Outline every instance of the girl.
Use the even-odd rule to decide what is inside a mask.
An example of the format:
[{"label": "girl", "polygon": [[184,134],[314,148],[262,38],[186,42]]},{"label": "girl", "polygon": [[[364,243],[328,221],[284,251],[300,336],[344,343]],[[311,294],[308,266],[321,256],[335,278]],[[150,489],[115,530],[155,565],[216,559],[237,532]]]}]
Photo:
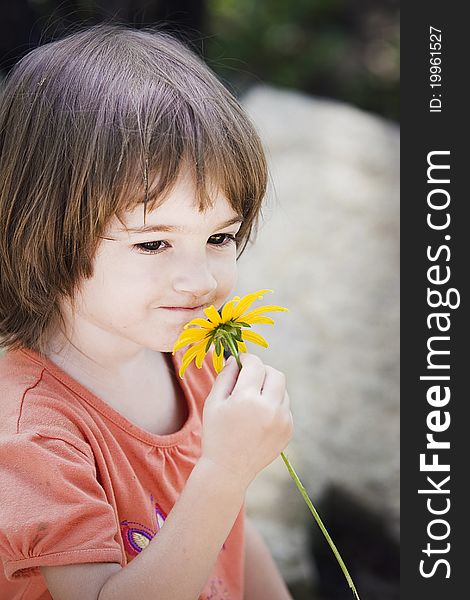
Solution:
[{"label": "girl", "polygon": [[168,35],[100,25],[31,51],[17,66],[3,90],[0,119],[0,343],[8,350],[0,362],[0,554],[4,568],[0,576],[0,599],[115,600],[135,597],[174,600],[288,600],[289,594],[263,541],[244,517],[244,496],[249,483],[286,447],[293,432],[284,375],[249,354],[244,354],[240,373],[233,358],[216,378],[208,356],[201,371],[190,365],[182,381],[176,376],[184,349],[172,356],[171,350],[185,323],[213,304],[219,309],[236,282],[236,261],[254,230],[265,190],[266,164],[258,137],[236,101],[195,55]]}]

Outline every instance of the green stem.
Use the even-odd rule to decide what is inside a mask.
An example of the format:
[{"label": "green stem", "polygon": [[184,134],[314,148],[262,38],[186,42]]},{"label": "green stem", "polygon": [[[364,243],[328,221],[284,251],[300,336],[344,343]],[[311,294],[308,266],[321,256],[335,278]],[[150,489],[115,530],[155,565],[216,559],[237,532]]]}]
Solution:
[{"label": "green stem", "polygon": [[290,474],[302,496],[315,519],[319,527],[331,548],[355,597],[360,600],[358,593],[352,579],[340,554],[331,538],[318,513],[312,503],[304,487],[296,473],[285,454],[281,451],[281,456]]},{"label": "green stem", "polygon": [[227,343],[229,347],[231,352],[235,359],[240,370],[242,367],[241,362],[239,356],[238,350],[236,346],[236,344],[233,339],[230,335],[225,335],[224,338]]},{"label": "green stem", "polygon": [[[339,552],[331,538],[319,515],[311,501],[306,490],[285,454],[281,451],[281,456],[291,476],[304,500],[311,512],[334,554],[352,591],[354,597],[358,600],[360,600],[359,596],[353,581]],[[237,347],[231,336],[227,335],[225,338],[232,354],[237,362],[240,369],[242,368]]]}]

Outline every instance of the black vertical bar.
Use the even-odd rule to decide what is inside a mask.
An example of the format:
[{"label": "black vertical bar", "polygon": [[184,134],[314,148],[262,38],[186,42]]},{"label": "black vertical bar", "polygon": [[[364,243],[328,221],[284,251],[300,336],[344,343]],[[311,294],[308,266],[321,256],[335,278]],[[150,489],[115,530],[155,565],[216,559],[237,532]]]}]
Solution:
[{"label": "black vertical bar", "polygon": [[[451,600],[470,596],[468,554],[470,493],[469,466],[470,427],[468,406],[470,395],[465,385],[465,374],[469,369],[468,289],[470,249],[469,193],[465,184],[470,168],[468,109],[465,91],[469,71],[468,26],[465,3],[429,0],[423,3],[413,2],[403,3],[401,28],[402,134],[401,217],[402,252],[401,257],[401,354],[402,358],[401,403],[402,425],[401,468],[402,472],[401,581],[403,599]],[[429,355],[431,349],[449,351],[449,354]],[[451,168],[434,168],[427,174],[430,163]],[[446,377],[450,379],[420,379],[420,377]],[[437,465],[434,471],[429,470],[433,459]],[[445,386],[451,397],[445,402]],[[420,454],[425,456],[420,466]]]}]

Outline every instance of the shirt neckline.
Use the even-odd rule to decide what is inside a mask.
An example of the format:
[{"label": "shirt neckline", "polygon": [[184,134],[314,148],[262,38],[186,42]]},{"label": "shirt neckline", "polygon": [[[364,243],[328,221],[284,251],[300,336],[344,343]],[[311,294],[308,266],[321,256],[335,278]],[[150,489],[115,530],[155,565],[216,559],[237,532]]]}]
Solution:
[{"label": "shirt neckline", "polygon": [[187,406],[187,417],[181,428],[175,432],[161,435],[150,432],[133,423],[122,414],[66,372],[49,358],[29,348],[23,347],[19,350],[33,361],[41,366],[64,385],[76,394],[88,404],[94,407],[97,411],[133,437],[153,446],[166,448],[176,446],[188,438],[188,435],[194,427],[195,415],[194,396],[188,381],[180,378],[178,374],[181,349],[174,356],[170,354],[171,362],[181,391]]}]

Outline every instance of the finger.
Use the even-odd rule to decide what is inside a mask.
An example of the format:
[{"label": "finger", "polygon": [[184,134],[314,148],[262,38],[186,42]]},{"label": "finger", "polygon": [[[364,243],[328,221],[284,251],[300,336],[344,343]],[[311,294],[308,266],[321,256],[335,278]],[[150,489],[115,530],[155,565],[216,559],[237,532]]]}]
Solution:
[{"label": "finger", "polygon": [[262,391],[262,396],[265,396],[269,398],[277,398],[280,404],[283,402],[286,391],[286,380],[285,375],[281,372],[271,367],[266,366],[266,375]]},{"label": "finger", "polygon": [[218,398],[227,398],[232,392],[238,377],[239,370],[235,360],[232,355],[227,361],[221,372],[217,376],[212,387],[211,396]]},{"label": "finger", "polygon": [[283,410],[287,411],[289,417],[292,430],[294,429],[294,421],[292,412],[290,406],[290,399],[288,394],[286,390],[281,406]]},{"label": "finger", "polygon": [[281,404],[282,407],[289,410],[289,412],[291,407],[290,400],[289,396],[287,392],[288,391],[285,391]]},{"label": "finger", "polygon": [[232,393],[235,394],[241,391],[251,390],[255,393],[259,394],[260,393],[264,383],[266,371],[265,366],[259,357],[255,355],[247,353],[241,353],[239,356],[242,366],[242,368],[239,373],[238,378]]}]

